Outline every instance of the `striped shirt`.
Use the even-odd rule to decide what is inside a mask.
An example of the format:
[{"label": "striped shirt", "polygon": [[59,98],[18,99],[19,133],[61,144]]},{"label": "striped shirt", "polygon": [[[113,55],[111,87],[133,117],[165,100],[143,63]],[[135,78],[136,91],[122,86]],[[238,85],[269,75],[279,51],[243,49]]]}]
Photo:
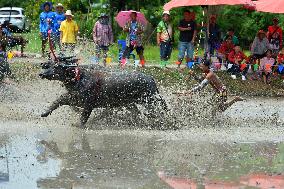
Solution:
[{"label": "striped shirt", "polygon": [[113,34],[111,26],[108,24],[109,25],[104,25],[97,21],[94,26],[93,31],[93,39],[96,44],[100,46],[109,46],[112,42],[113,44]]}]

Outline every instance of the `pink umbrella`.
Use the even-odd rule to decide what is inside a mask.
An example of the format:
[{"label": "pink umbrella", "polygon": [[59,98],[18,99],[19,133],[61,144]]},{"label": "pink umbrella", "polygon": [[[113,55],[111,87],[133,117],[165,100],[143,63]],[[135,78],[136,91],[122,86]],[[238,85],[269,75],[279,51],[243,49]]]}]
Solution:
[{"label": "pink umbrella", "polygon": [[256,6],[256,10],[262,12],[279,13],[284,13],[284,1],[282,0],[260,0],[255,2]]},{"label": "pink umbrella", "polygon": [[127,11],[123,11],[119,12],[115,19],[116,19],[117,22],[120,27],[124,27],[126,24],[130,19],[130,15],[132,12],[136,12],[137,14],[137,21],[141,23],[144,27],[148,25],[147,24],[148,22],[143,13],[131,10]]},{"label": "pink umbrella", "polygon": [[252,4],[254,3],[250,0],[171,0],[171,1],[165,4],[164,6],[164,10],[169,10],[173,8],[179,7],[190,6],[211,5],[241,5]]}]

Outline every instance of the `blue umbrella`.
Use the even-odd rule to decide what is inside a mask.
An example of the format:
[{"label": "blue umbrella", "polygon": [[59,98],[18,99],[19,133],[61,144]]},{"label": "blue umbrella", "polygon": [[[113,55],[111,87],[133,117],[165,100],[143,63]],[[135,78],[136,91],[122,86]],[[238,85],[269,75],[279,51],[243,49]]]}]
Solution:
[{"label": "blue umbrella", "polygon": [[284,66],[281,64],[279,65],[278,66],[279,73],[282,73]]},{"label": "blue umbrella", "polygon": [[192,67],[193,69],[194,62],[188,62],[187,65],[187,67],[191,69]]},{"label": "blue umbrella", "polygon": [[44,10],[45,5],[47,5],[48,4],[50,8],[51,11],[53,7],[52,2],[46,2],[44,3],[40,6],[40,9],[44,11],[45,9]]}]

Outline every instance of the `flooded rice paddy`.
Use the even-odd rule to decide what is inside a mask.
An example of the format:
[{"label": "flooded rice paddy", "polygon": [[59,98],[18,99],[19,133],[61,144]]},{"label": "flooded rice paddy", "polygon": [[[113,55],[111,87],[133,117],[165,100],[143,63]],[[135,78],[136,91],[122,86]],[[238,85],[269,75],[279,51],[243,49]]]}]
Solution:
[{"label": "flooded rice paddy", "polygon": [[[259,188],[263,189],[274,188],[284,188],[284,109],[284,100],[280,98],[251,98],[235,104],[224,113],[212,117],[210,106],[203,98],[178,98],[169,94],[165,88],[161,90],[172,111],[164,119],[154,124],[142,116],[137,119],[132,113],[125,110],[116,110],[109,112],[100,109],[94,110],[87,125],[88,129],[77,128],[79,118],[77,111],[67,107],[61,107],[46,119],[39,116],[57,96],[65,92],[59,83],[42,80],[34,80],[28,82],[10,85],[0,84],[0,188],[6,189],[25,188],[29,189],[38,188],[105,188],[178,189],[220,189]],[[155,128],[163,123],[165,127]]]}]

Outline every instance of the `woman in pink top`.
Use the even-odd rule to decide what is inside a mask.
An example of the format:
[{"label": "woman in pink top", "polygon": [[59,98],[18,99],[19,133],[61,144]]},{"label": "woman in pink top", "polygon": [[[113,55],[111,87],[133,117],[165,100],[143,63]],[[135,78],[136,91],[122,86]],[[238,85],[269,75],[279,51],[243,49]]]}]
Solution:
[{"label": "woman in pink top", "polygon": [[267,49],[266,56],[260,60],[260,71],[263,78],[264,83],[268,84],[268,80],[270,75],[271,75],[272,71],[272,66],[274,65],[275,61],[274,57],[273,59],[272,56],[272,50],[269,49],[268,51]]}]

